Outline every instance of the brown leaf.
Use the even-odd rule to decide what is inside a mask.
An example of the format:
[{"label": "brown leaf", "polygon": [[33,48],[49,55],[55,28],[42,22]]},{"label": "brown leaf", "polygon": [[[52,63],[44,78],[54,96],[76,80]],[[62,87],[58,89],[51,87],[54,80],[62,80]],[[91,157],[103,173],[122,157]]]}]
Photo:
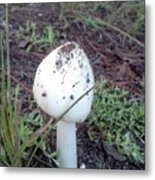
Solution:
[{"label": "brown leaf", "polygon": [[120,67],[120,69],[118,73],[119,78],[129,80],[131,80],[135,78],[135,74],[131,69],[128,62],[124,62]]}]

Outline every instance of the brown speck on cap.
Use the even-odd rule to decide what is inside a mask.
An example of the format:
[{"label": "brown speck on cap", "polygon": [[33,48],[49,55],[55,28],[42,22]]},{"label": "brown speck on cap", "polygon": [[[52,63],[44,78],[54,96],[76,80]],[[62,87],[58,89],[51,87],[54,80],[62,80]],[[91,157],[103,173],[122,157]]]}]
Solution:
[{"label": "brown speck on cap", "polygon": [[44,91],[42,94],[43,97],[46,97],[47,95],[46,91],[45,93]]},{"label": "brown speck on cap", "polygon": [[72,52],[71,54],[71,58],[75,57],[74,56]]},{"label": "brown speck on cap", "polygon": [[79,59],[78,61],[79,67],[82,68],[83,68],[83,64]]},{"label": "brown speck on cap", "polygon": [[73,100],[74,98],[74,96],[72,95],[70,95],[70,99]]},{"label": "brown speck on cap", "polygon": [[87,77],[87,83],[91,82],[90,81],[89,77],[88,79]]},{"label": "brown speck on cap", "polygon": [[65,97],[64,95],[62,99],[65,99]]},{"label": "brown speck on cap", "polygon": [[70,59],[70,57],[67,57],[66,60],[69,61]]},{"label": "brown speck on cap", "polygon": [[71,44],[64,45],[60,50],[60,52],[65,54],[65,53],[69,54],[75,47],[75,44],[73,43],[69,43]]},{"label": "brown speck on cap", "polygon": [[76,83],[72,85],[72,89],[73,88],[81,81],[76,82]]},{"label": "brown speck on cap", "polygon": [[63,64],[61,60],[57,60],[55,64],[58,71],[63,65]]}]

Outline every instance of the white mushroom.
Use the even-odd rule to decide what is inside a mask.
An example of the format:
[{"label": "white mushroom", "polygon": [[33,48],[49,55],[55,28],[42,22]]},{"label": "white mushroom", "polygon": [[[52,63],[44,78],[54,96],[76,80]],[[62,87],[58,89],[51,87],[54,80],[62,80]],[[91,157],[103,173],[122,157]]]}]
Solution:
[{"label": "white mushroom", "polygon": [[[68,108],[83,94],[87,91],[94,86],[94,79],[93,72],[88,59],[84,51],[77,43],[73,42],[68,42],[52,51],[40,64],[36,72],[33,88],[34,97],[42,110],[51,116],[55,118],[59,118],[67,108]],[[93,99],[93,89],[83,97],[83,98],[64,115],[57,125],[57,151],[60,164],[60,167],[67,168],[77,168],[77,160],[76,137],[76,124],[84,121],[87,117],[90,112]]]}]

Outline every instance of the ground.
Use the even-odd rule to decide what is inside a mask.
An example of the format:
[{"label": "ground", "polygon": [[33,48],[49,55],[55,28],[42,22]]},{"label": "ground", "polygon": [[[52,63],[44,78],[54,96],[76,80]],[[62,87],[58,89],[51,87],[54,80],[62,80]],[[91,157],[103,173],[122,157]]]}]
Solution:
[{"label": "ground", "polygon": [[[29,100],[33,100],[32,91],[33,80],[37,66],[48,53],[57,46],[67,41],[76,41],[82,46],[89,58],[95,75],[95,80],[106,79],[110,86],[123,88],[129,91],[131,97],[144,99],[144,87],[140,86],[140,81],[144,79],[145,62],[144,61],[144,27],[142,26],[138,33],[130,36],[128,30],[135,20],[134,13],[134,9],[131,13],[131,18],[128,19],[128,22],[124,22],[119,15],[123,2],[112,2],[111,6],[113,12],[113,16],[111,16],[111,23],[113,26],[105,23],[105,21],[99,21],[99,19],[108,19],[108,14],[111,9],[107,9],[108,5],[104,6],[96,3],[82,3],[79,5],[75,3],[65,5],[61,3],[39,4],[17,4],[9,5],[9,18],[10,40],[11,70],[11,77],[13,86],[18,83],[21,87],[22,107],[22,112],[31,112],[33,108],[29,104]],[[78,125],[77,135],[78,153],[78,166],[85,164],[86,168],[119,169],[144,169],[144,163],[133,162],[126,157],[117,152],[115,148],[107,145],[101,137],[100,133],[96,127],[93,127],[96,133],[95,140],[90,140],[87,133],[87,122]],[[46,35],[54,42],[50,44],[36,43],[30,34],[35,33],[43,33],[45,29],[50,23],[54,33],[54,35]],[[38,150],[30,166],[35,167],[56,167],[53,161],[45,156]],[[55,150],[55,131],[48,138],[48,142]],[[86,11],[90,15],[97,18],[94,21],[84,12]],[[3,28],[3,18],[2,16],[1,22],[2,30]],[[31,22],[35,23],[36,30]],[[94,8],[93,15],[92,12],[93,7]],[[115,10],[119,9],[119,13]],[[19,30],[21,26],[23,29]],[[36,38],[37,34],[33,36]]]}]

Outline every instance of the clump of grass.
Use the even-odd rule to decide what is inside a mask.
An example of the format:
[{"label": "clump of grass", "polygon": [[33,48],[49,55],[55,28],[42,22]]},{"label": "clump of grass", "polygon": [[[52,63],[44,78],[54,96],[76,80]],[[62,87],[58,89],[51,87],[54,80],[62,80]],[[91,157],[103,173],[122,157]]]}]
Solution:
[{"label": "clump of grass", "polygon": [[[132,160],[139,162],[144,163],[144,149],[140,146],[144,145],[144,135],[145,137],[144,130],[144,102],[134,99],[127,99],[128,92],[118,88],[112,88],[108,87],[105,81],[98,81],[97,86],[96,92],[94,99],[93,107],[90,118],[90,124],[94,124],[98,127],[102,134],[103,138],[107,143],[116,147],[119,152],[127,156]],[[91,130],[90,128],[89,134],[91,134]]]},{"label": "clump of grass", "polygon": [[[35,131],[31,128],[29,127],[28,129],[25,117],[21,112],[21,101],[18,96],[20,90],[18,84],[15,89],[11,87],[11,83],[10,74],[11,70],[10,61],[9,35],[8,20],[8,5],[6,5],[6,32],[5,37],[1,32],[0,35],[0,61],[1,59],[0,75],[1,79],[0,80],[0,165],[3,166],[14,166],[18,167],[23,166],[22,162],[26,153],[29,158],[27,159],[29,159],[28,164],[30,164],[34,154],[30,155],[26,150],[27,147],[32,147],[30,146],[35,145],[35,147],[38,147],[41,141],[38,142],[37,140],[45,131],[48,128],[52,121],[52,119],[46,124],[43,126],[38,126],[41,128],[39,128]],[[6,36],[5,42],[6,40],[6,60],[4,54],[4,49],[2,41]],[[30,119],[28,120],[32,122],[35,120],[34,116],[30,115],[26,117]],[[41,140],[45,137],[43,136],[42,135]],[[5,61],[7,62],[5,66]]]},{"label": "clump of grass", "polygon": [[[39,112],[40,111],[35,111],[31,113],[25,113],[23,114],[21,110],[21,101],[18,97],[19,88],[18,87],[15,89],[15,93],[8,95],[4,92],[2,93],[1,91],[2,104],[1,102],[0,121],[0,125],[1,123],[0,130],[0,162],[1,166],[16,167],[28,166],[32,163],[31,162],[34,157],[36,151],[39,147],[43,152],[44,154],[48,154],[46,149],[44,148],[43,150],[43,144],[47,144],[45,138],[47,133],[51,126],[49,125],[51,124],[53,120],[52,119],[48,121],[44,126],[42,117]],[[54,159],[54,154],[52,158]],[[13,93],[13,89],[11,89],[12,91]],[[30,152],[31,149],[31,154]]]},{"label": "clump of grass", "polygon": [[28,21],[27,20],[25,27],[19,27],[19,30],[16,31],[16,42],[19,43],[21,42],[19,41],[26,41],[24,42],[27,52],[33,51],[32,50],[39,45],[39,48],[45,48],[50,47],[50,46],[55,44],[56,42],[56,36],[53,28],[51,24],[47,25],[43,30],[44,31],[40,33],[38,32],[36,23]]}]

